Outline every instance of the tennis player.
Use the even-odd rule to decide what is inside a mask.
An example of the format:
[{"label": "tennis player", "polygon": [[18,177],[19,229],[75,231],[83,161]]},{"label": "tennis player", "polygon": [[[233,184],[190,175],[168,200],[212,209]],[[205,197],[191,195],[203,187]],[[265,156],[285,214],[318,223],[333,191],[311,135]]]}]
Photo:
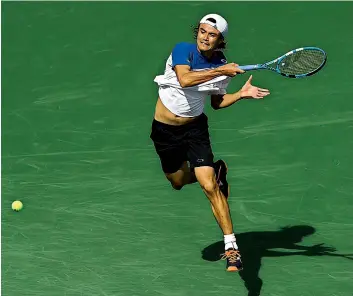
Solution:
[{"label": "tennis player", "polygon": [[[226,261],[226,271],[237,271],[242,269],[242,263],[233,229],[233,225],[227,200],[229,193],[229,187],[226,177],[228,168],[223,160],[214,161],[208,130],[208,119],[204,112],[204,105],[208,94],[192,88],[221,76],[233,77],[245,71],[238,68],[236,63],[227,63],[223,50],[226,44],[225,39],[228,29],[227,21],[221,16],[216,14],[209,14],[202,18],[195,31],[196,43],[178,43],[173,49],[166,64],[165,75],[176,78],[181,87],[165,86],[159,88],[159,95],[156,105],[151,135],[156,151],[159,156],[163,171],[174,189],[179,190],[185,185],[198,182],[210,202],[213,213],[224,235],[225,251],[223,257]],[[228,107],[244,98],[262,99],[269,94],[269,90],[256,87],[251,84],[252,76],[238,92],[230,94],[224,93],[211,94],[211,106],[216,110]]]}]

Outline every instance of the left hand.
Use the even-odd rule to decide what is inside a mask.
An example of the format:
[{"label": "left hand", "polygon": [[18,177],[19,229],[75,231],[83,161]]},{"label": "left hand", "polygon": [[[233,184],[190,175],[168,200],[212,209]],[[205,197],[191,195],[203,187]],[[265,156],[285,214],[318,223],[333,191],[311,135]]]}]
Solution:
[{"label": "left hand", "polygon": [[269,90],[256,87],[252,85],[251,84],[252,79],[252,75],[251,75],[247,82],[244,85],[241,89],[240,91],[242,99],[243,98],[248,98],[261,99],[270,94]]}]

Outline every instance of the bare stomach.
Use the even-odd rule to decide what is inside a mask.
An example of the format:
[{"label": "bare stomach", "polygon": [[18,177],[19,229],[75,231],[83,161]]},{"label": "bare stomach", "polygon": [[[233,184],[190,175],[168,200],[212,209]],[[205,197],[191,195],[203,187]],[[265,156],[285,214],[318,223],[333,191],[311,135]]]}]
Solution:
[{"label": "bare stomach", "polygon": [[164,106],[159,97],[158,98],[156,105],[154,118],[158,121],[166,124],[173,125],[183,125],[188,123],[196,119],[198,117],[181,117],[177,115],[176,115],[170,111]]}]

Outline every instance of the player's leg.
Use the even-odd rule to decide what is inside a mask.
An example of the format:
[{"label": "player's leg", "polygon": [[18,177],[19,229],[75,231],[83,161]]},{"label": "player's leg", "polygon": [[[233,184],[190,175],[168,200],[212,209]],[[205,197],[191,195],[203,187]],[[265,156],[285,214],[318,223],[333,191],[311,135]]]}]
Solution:
[{"label": "player's leg", "polygon": [[204,166],[202,167],[195,167],[195,174],[198,181],[202,189],[210,202],[213,213],[223,233],[225,246],[225,252],[223,258],[227,260],[227,266],[226,264],[227,271],[238,271],[242,269],[242,263],[235,236],[233,229],[233,225],[230,213],[230,211],[227,199],[222,192],[219,187],[216,180],[215,173],[213,167]]},{"label": "player's leg", "polygon": [[[191,164],[195,167],[195,175],[202,189],[210,202],[213,213],[224,235],[225,249],[225,259],[227,259],[227,271],[237,271],[242,269],[242,265],[240,256],[233,229],[233,225],[228,204],[227,198],[229,190],[226,180],[227,167],[223,161],[218,161],[215,165],[213,162],[213,154],[209,137],[207,118],[204,114],[190,129],[188,141],[188,149],[187,154]],[[224,187],[224,182],[227,187]],[[223,190],[220,189],[223,185]],[[214,171],[216,167],[217,172]]]},{"label": "player's leg", "polygon": [[216,181],[215,173],[213,167],[205,166],[200,167],[195,167],[195,174],[198,181],[203,191],[211,203],[211,207],[215,217],[224,235],[228,235],[233,233],[233,226],[227,200],[221,191]]}]

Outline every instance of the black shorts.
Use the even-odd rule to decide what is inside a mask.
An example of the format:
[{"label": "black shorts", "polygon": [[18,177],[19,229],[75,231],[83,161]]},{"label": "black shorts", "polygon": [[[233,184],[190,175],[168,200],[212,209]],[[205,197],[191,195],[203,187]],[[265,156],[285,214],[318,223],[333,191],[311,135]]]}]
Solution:
[{"label": "black shorts", "polygon": [[174,126],[162,123],[154,119],[152,125],[152,131],[150,137],[153,140],[156,151],[160,158],[162,168],[165,173],[174,173],[182,167],[183,162],[188,161],[190,162],[191,167],[209,166],[213,167],[213,160],[214,158],[211,147],[208,129],[208,117],[203,113],[196,119],[191,122],[181,126]]}]

